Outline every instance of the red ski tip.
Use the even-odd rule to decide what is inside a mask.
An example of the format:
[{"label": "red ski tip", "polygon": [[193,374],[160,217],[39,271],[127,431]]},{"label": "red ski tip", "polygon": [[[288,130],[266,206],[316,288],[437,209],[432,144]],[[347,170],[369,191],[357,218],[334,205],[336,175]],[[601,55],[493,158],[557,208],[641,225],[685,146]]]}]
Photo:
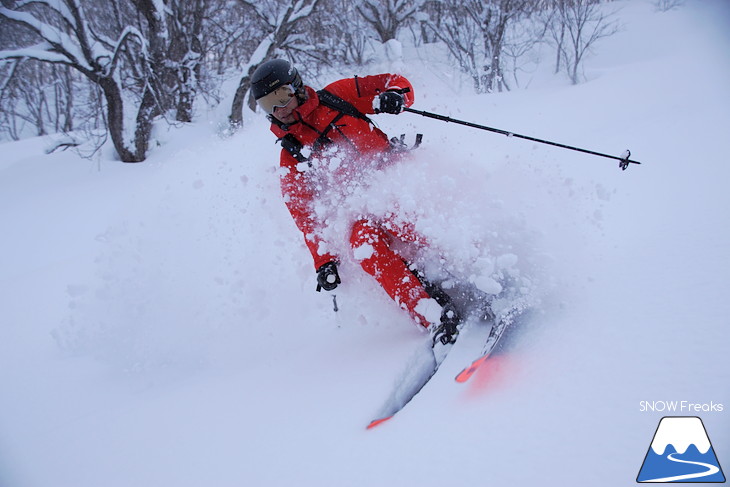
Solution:
[{"label": "red ski tip", "polygon": [[381,424],[387,421],[393,417],[394,416],[390,416],[383,418],[374,420],[367,426],[367,430],[372,429]]},{"label": "red ski tip", "polygon": [[488,357],[484,356],[479,359],[475,360],[472,364],[460,372],[455,378],[456,382],[461,383],[468,381],[471,377],[481,365],[485,362]]},{"label": "red ski tip", "polygon": [[461,372],[455,377],[456,382],[461,383],[467,382],[472,375],[476,370],[478,368],[472,365]]}]

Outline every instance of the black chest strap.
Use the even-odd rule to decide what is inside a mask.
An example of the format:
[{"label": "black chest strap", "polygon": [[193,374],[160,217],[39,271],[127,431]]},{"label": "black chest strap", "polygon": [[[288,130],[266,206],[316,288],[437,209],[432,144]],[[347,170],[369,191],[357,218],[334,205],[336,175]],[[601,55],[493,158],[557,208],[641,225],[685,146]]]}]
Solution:
[{"label": "black chest strap", "polygon": [[343,114],[366,121],[370,124],[375,125],[373,121],[350,103],[326,90],[322,88],[322,90],[317,91],[318,96],[321,104],[327,107],[335,110]]},{"label": "black chest strap", "polygon": [[[316,91],[321,105],[339,112],[329,124],[321,131],[302,120],[300,122],[314,131],[319,135],[313,144],[312,149],[315,153],[333,142],[328,136],[331,129],[337,128],[336,123],[345,115],[363,120],[372,125],[375,126],[374,122],[350,103],[326,90],[322,90]],[[277,141],[281,141],[282,147],[292,155],[296,161],[300,163],[310,161],[301,152],[303,145],[293,134],[288,134]]]}]

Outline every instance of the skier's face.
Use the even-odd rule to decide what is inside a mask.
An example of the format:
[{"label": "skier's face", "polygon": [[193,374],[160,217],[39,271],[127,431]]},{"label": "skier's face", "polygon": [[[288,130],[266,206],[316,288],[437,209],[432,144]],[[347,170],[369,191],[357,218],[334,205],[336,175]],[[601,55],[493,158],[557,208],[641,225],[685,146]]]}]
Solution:
[{"label": "skier's face", "polygon": [[277,119],[283,123],[290,124],[296,121],[293,115],[293,110],[298,107],[298,102],[295,89],[292,85],[282,85],[266,95],[258,99],[257,102],[266,113],[271,114]]},{"label": "skier's face", "polygon": [[285,124],[291,124],[297,121],[293,112],[298,106],[298,101],[296,96],[292,96],[290,100],[283,106],[279,106],[275,107],[272,114],[276,119]]}]

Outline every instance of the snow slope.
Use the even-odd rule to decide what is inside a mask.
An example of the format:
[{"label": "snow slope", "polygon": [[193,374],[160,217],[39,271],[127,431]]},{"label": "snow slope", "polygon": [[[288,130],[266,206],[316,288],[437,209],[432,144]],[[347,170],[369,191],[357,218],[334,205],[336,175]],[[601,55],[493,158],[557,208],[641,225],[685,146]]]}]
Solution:
[{"label": "snow slope", "polygon": [[[441,65],[405,61],[401,69],[416,85],[418,108],[614,154],[628,148],[642,164],[623,172],[609,161],[412,116],[378,117],[378,123],[390,134],[424,132],[424,147],[378,182],[370,208],[395,203],[415,212],[418,227],[438,244],[460,272],[486,278],[499,261],[518,270],[540,302],[530,319],[508,335],[499,354],[465,386],[452,379],[478,346],[465,335],[429,385],[396,418],[371,431],[364,430],[423,335],[351,260],[343,263],[343,284],[336,293],[340,311],[334,314],[331,294],[315,293],[310,258],[279,196],[276,168],[277,150],[263,118],[251,115],[245,130],[225,140],[217,136],[214,123],[199,123],[158,134],[160,144],[143,165],[121,165],[107,152],[93,162],[69,153],[44,154],[42,138],[1,145],[0,222],[3,231],[0,273],[0,485],[10,487],[307,485],[330,486],[411,485],[632,485],[662,415],[701,415],[721,465],[730,464],[730,359],[728,355],[730,244],[727,152],[730,6],[721,0],[701,0],[667,13],[654,13],[650,2],[620,2],[625,30],[601,44],[586,65],[587,82],[574,87],[537,74],[530,90],[478,97],[443,85],[449,75]],[[641,411],[641,400],[723,404],[723,411]]]}]

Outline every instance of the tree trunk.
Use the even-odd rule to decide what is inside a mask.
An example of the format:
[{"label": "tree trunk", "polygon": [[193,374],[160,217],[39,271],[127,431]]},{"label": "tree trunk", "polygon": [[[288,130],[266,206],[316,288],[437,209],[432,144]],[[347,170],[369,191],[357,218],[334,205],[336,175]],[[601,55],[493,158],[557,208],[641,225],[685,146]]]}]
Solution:
[{"label": "tree trunk", "polygon": [[555,73],[556,74],[560,72],[561,64],[561,57],[563,49],[564,36],[565,32],[565,24],[561,20],[560,34],[557,40],[556,58]]},{"label": "tree trunk", "polygon": [[124,125],[123,102],[120,88],[114,80],[109,78],[99,78],[98,83],[102,89],[107,105],[107,113],[109,132],[112,142],[117,153],[123,162],[141,162],[141,159],[127,147],[124,141]]},{"label": "tree trunk", "polygon": [[176,120],[180,122],[192,122],[194,102],[197,92],[202,52],[202,46],[200,41],[206,5],[202,0],[186,0],[186,2],[176,2],[167,17],[168,21],[167,26],[170,38],[167,59],[173,63],[175,78],[174,83],[176,98],[175,102]]},{"label": "tree trunk", "polygon": [[191,70],[186,66],[180,68],[178,74],[179,78],[179,90],[176,109],[176,121],[181,122],[192,122],[193,100],[195,95],[191,85],[190,86],[192,76]]},{"label": "tree trunk", "polygon": [[[241,127],[243,122],[243,107],[245,103],[245,99],[246,95],[249,90],[252,76],[259,64],[255,64],[250,66],[247,74],[242,77],[238,87],[236,90],[232,104],[231,111],[229,118],[229,124],[232,129],[237,129]],[[255,109],[255,105],[254,107],[251,109]]]},{"label": "tree trunk", "polygon": [[154,95],[149,88],[145,90],[136,118],[135,135],[133,143],[134,150],[127,146],[124,137],[124,118],[123,101],[120,86],[111,78],[100,78],[99,82],[104,94],[107,104],[108,123],[110,136],[113,144],[122,162],[135,163],[145,161],[154,118],[158,112],[158,106]]},{"label": "tree trunk", "polygon": [[235,92],[229,117],[229,125],[234,129],[241,128],[243,121],[242,117],[243,115],[243,107],[246,93],[247,93],[250,86],[250,76],[246,75],[241,78],[241,79],[238,87]]},{"label": "tree trunk", "polygon": [[65,85],[67,89],[67,99],[64,108],[63,116],[64,120],[62,130],[67,133],[73,131],[73,115],[74,93],[74,85],[72,76],[69,68],[64,68]]},{"label": "tree trunk", "polygon": [[158,112],[158,106],[156,97],[150,88],[145,89],[141,103],[137,113],[134,144],[138,160],[126,162],[140,162],[145,160],[147,151],[149,146],[149,140],[151,135],[153,122],[154,118]]}]

